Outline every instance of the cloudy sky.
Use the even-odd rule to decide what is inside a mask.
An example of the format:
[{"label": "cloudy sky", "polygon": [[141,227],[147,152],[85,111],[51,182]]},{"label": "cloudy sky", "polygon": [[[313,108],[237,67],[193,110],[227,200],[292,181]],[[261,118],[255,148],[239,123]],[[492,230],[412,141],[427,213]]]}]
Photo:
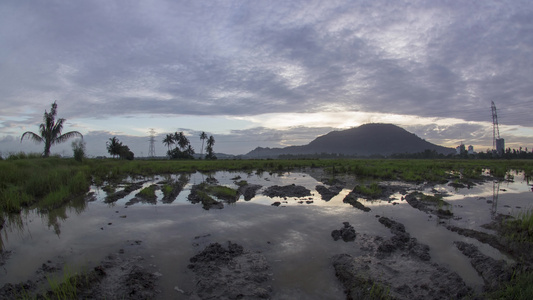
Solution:
[{"label": "cloudy sky", "polygon": [[[214,151],[242,155],[259,146],[277,147],[306,144],[319,135],[371,122],[396,124],[433,143],[454,147],[462,141],[480,151],[492,148],[492,125],[491,100],[497,105],[500,134],[506,141],[506,146],[533,149],[533,2],[527,0],[487,1],[175,1],[0,1],[0,151],[3,155],[20,150],[40,152],[43,147],[30,141],[19,142],[24,131],[37,131],[44,112],[56,100],[58,104],[58,116],[68,120],[63,131],[78,130],[86,137],[88,155],[106,155],[105,141],[116,135],[140,157],[149,153],[148,131],[152,128],[157,132],[156,155],[164,155],[166,148],[161,142],[164,134],[179,131],[187,133],[196,151],[200,152],[199,132],[204,131],[216,139]],[[70,142],[52,148],[52,152],[71,155]]]}]

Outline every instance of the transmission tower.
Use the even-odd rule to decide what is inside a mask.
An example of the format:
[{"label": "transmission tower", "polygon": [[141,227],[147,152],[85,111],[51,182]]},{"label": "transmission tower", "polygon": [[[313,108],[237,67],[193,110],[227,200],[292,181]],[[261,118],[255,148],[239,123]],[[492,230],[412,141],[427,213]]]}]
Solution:
[{"label": "transmission tower", "polygon": [[493,152],[494,150],[500,155],[502,155],[505,147],[504,144],[504,139],[500,138],[499,127],[498,123],[497,110],[495,105],[493,101],[491,101],[491,106],[493,125]]},{"label": "transmission tower", "polygon": [[149,132],[150,134],[149,142],[150,142],[149,146],[149,150],[148,155],[150,157],[155,157],[155,135],[156,133],[154,129],[152,127]]}]

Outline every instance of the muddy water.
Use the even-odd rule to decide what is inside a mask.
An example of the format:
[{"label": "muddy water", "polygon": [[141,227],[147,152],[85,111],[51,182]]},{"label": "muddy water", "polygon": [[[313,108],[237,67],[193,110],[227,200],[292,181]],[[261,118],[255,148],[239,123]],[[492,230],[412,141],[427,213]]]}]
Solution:
[{"label": "muddy water", "polygon": [[[482,281],[468,261],[453,245],[453,241],[467,241],[476,245],[486,254],[498,259],[508,259],[495,249],[447,230],[444,225],[452,225],[484,231],[480,226],[489,222],[495,213],[515,214],[532,207],[533,194],[529,185],[517,174],[514,182],[500,183],[489,181],[470,189],[455,190],[445,185],[433,187],[410,186],[411,189],[420,189],[427,193],[433,193],[432,189],[449,194],[444,200],[449,203],[456,218],[444,221],[412,208],[398,194],[382,201],[361,201],[372,210],[366,213],[341,202],[353,187],[344,190],[330,201],[322,201],[314,186],[322,183],[305,173],[261,174],[218,172],[209,176],[198,173],[188,175],[188,183],[175,201],[169,204],[161,203],[162,193],[158,192],[157,204],[138,204],[126,206],[136,192],[112,204],[103,203],[106,193],[95,187],[96,201],[74,205],[46,215],[40,215],[32,210],[3,228],[1,235],[4,249],[12,253],[0,270],[0,285],[19,282],[30,278],[41,265],[48,260],[65,264],[72,268],[89,268],[96,265],[107,255],[123,249],[125,255],[141,255],[146,266],[160,274],[160,299],[188,298],[178,290],[193,291],[192,273],[187,269],[188,259],[212,242],[234,241],[250,251],[261,251],[271,265],[273,299],[343,299],[343,290],[335,277],[330,258],[333,254],[348,253],[354,256],[361,252],[357,243],[333,241],[331,231],[342,227],[342,222],[350,222],[359,234],[390,236],[390,231],[377,222],[376,215],[385,216],[404,224],[411,236],[430,246],[432,260],[455,271],[473,288],[480,290]],[[234,180],[237,176],[251,184],[263,185],[256,197],[249,201],[240,200],[233,204],[225,204],[222,210],[205,210],[199,205],[190,204],[187,199],[191,186],[212,177],[220,184],[236,188]],[[312,191],[313,196],[302,198],[270,198],[260,194],[268,185],[303,185]],[[145,187],[168,178],[155,176],[145,183]],[[276,200],[282,202],[280,207],[270,206]]]}]

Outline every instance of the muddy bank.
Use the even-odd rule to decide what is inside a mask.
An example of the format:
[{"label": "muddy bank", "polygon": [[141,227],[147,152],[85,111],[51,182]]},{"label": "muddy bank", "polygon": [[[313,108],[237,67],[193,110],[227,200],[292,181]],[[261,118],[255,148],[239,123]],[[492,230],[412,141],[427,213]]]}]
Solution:
[{"label": "muddy bank", "polygon": [[446,226],[447,229],[466,237],[473,238],[483,243],[487,244],[503,253],[507,254],[523,264],[530,266],[533,260],[533,243],[530,242],[530,234],[528,229],[520,225],[520,223],[511,216],[498,214],[491,223],[482,225],[481,227],[494,231],[496,234],[491,234],[471,229],[463,228],[451,225]]},{"label": "muddy bank", "polygon": [[194,274],[196,285],[195,289],[190,296],[194,299],[269,299],[272,291],[270,286],[271,276],[269,272],[269,266],[264,256],[260,253],[252,253],[244,249],[241,245],[232,242],[228,242],[224,246],[218,243],[209,244],[205,249],[190,259],[190,263],[188,267]]},{"label": "muddy bank", "polygon": [[491,291],[496,290],[502,284],[508,282],[513,274],[513,267],[509,266],[504,260],[496,260],[481,253],[475,245],[459,241],[456,241],[455,244],[460,251],[465,255],[470,258],[471,263],[474,268],[483,279],[485,284],[485,291]]},{"label": "muddy bank", "polygon": [[337,277],[344,287],[347,299],[382,299],[379,297],[390,297],[394,299],[472,299],[473,291],[467,286],[459,275],[438,264],[430,262],[429,247],[420,243],[406,232],[403,224],[381,216],[378,221],[389,229],[393,235],[389,240],[376,236],[359,235],[357,239],[360,245],[360,249],[364,251],[364,255],[354,256],[347,254],[340,254],[332,257],[332,263]]},{"label": "muddy bank", "polygon": [[178,196],[183,190],[188,182],[189,182],[189,178],[188,174],[181,174],[178,179],[177,181],[169,181],[161,183],[159,184],[162,184],[163,197],[161,201],[165,204],[169,204],[175,201],[175,200]]},{"label": "muddy bank", "polygon": [[427,195],[421,192],[415,191],[405,196],[405,199],[412,207],[424,212],[432,214],[437,216],[440,218],[448,219],[453,217],[453,213],[449,210],[450,204],[442,200],[442,195],[437,194],[433,196]]},{"label": "muddy bank", "polygon": [[[159,292],[157,286],[158,273],[148,270],[144,265],[144,259],[140,256],[125,256],[123,248],[117,253],[109,254],[100,264],[89,271],[79,273],[64,269],[60,256],[55,263],[50,260],[46,262],[35,272],[35,276],[25,282],[14,284],[9,283],[0,288],[0,299],[13,299],[26,298],[32,295],[38,299],[154,299]],[[57,277],[57,287],[52,290],[50,280],[54,282]],[[131,246],[139,245],[141,241],[132,241]]]},{"label": "muddy bank", "polygon": [[104,201],[107,203],[113,203],[127,196],[134,191],[139,189],[142,188],[142,187],[145,182],[146,181],[142,181],[140,182],[132,183],[125,186],[123,190],[112,193],[108,193]]},{"label": "muddy bank", "polygon": [[220,209],[224,208],[224,204],[220,201],[216,200],[207,193],[206,188],[207,190],[207,186],[206,182],[201,184],[193,185],[191,189],[190,193],[187,198],[190,202],[194,204],[201,203],[203,208],[207,210],[214,208],[215,209]]},{"label": "muddy bank", "polygon": [[367,207],[360,202],[359,203],[357,195],[351,192],[343,199],[344,204],[345,203],[347,203],[358,209],[363,211],[368,212],[371,210],[369,207]]}]

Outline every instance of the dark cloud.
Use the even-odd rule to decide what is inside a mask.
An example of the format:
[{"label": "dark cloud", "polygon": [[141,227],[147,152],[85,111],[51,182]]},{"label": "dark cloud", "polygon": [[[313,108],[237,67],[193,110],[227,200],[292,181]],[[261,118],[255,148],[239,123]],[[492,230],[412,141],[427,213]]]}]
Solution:
[{"label": "dark cloud", "polygon": [[533,4],[529,1],[519,0],[506,3],[497,1],[463,2],[441,0],[415,3],[400,1],[329,2],[317,1],[242,1],[190,2],[164,1],[142,2],[120,1],[29,3],[14,1],[0,3],[0,88],[2,112],[26,116],[35,122],[40,122],[42,110],[55,100],[61,103],[62,116],[66,118],[99,118],[144,113],[159,114],[240,116],[287,112],[319,112],[333,108],[348,111],[361,111],[410,115],[422,117],[456,118],[466,121],[491,121],[490,101],[496,101],[502,124],[533,126],[529,111],[533,98]]}]

